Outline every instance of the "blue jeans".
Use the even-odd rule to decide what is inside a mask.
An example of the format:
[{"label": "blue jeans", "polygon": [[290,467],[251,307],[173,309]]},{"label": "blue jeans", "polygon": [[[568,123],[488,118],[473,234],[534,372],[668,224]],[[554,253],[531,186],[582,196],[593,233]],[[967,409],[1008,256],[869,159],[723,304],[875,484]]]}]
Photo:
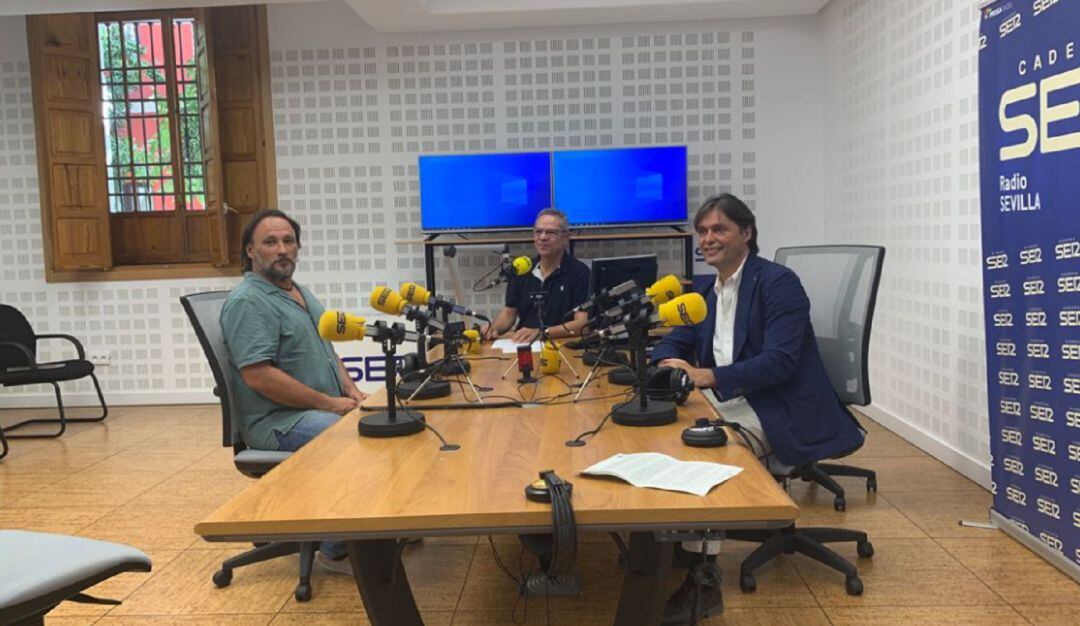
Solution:
[{"label": "blue jeans", "polygon": [[[301,419],[286,433],[275,432],[279,450],[294,452],[328,428],[340,420],[341,416],[333,413],[315,410],[310,410],[303,413]],[[347,548],[344,541],[322,541],[319,546],[319,551],[328,558],[336,560],[344,557]]]}]

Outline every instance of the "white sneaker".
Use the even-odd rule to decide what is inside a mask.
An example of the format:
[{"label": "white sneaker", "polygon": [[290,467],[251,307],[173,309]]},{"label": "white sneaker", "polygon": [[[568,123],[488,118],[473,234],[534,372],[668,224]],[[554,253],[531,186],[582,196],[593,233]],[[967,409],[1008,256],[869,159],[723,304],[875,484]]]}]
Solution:
[{"label": "white sneaker", "polygon": [[324,570],[331,573],[342,575],[353,576],[353,572],[350,560],[347,557],[341,560],[333,560],[329,558],[321,552],[317,552],[315,556],[315,563]]}]

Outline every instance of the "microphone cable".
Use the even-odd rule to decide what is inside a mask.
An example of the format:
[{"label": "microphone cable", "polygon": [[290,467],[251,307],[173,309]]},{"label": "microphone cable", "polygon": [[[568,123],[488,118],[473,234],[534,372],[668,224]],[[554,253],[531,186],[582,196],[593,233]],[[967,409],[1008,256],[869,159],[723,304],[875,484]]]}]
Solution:
[{"label": "microphone cable", "polygon": [[[580,447],[586,445],[584,437],[592,437],[596,435],[613,415],[615,407],[611,407],[613,409],[606,414],[595,428],[581,433],[573,439],[565,442],[564,445],[568,447]],[[634,392],[627,402],[632,402],[638,397],[638,393]]]},{"label": "microphone cable", "polygon": [[404,410],[406,416],[419,423],[425,428],[435,434],[442,444],[439,449],[442,451],[455,451],[460,449],[460,445],[450,443],[432,426],[425,420],[418,419],[411,413],[411,408],[406,401],[402,399],[399,403]]}]

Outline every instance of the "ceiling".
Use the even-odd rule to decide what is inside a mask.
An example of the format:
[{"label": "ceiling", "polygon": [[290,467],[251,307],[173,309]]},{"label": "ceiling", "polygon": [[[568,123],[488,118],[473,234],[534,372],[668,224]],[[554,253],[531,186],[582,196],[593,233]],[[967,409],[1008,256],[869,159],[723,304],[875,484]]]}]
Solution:
[{"label": "ceiling", "polygon": [[[386,33],[527,28],[550,26],[617,24],[812,15],[821,9],[829,0],[336,0],[344,2],[377,31]],[[250,4],[252,0],[0,0],[0,16],[66,12],[150,9]],[[267,4],[312,2],[325,0],[261,0]]]}]

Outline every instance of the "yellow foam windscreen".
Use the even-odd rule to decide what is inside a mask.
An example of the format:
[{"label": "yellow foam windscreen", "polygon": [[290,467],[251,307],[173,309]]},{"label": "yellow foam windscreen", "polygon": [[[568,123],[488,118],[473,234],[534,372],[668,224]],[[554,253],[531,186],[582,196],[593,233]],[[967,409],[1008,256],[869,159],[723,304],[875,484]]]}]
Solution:
[{"label": "yellow foam windscreen", "polygon": [[480,335],[478,331],[474,329],[466,329],[463,334],[466,340],[465,348],[468,353],[478,353],[480,349]]},{"label": "yellow foam windscreen", "polygon": [[551,374],[557,373],[561,367],[561,358],[553,342],[549,341],[545,341],[542,345],[540,356],[540,369],[542,373]]},{"label": "yellow foam windscreen", "polygon": [[675,275],[667,275],[654,283],[645,290],[647,295],[655,304],[662,304],[671,300],[683,294],[683,287],[681,283]]},{"label": "yellow foam windscreen", "polygon": [[418,305],[427,305],[430,298],[430,292],[423,287],[415,283],[409,282],[401,284],[399,292],[400,296],[411,304]]},{"label": "yellow foam windscreen", "polygon": [[707,313],[707,307],[704,299],[699,293],[688,293],[658,306],[658,315],[664,326],[681,326],[698,324],[705,320]]},{"label": "yellow foam windscreen", "polygon": [[395,292],[384,286],[380,286],[373,290],[370,297],[370,306],[380,312],[391,315],[398,315],[402,313],[407,303]]},{"label": "yellow foam windscreen", "polygon": [[365,335],[365,318],[341,311],[327,310],[320,316],[318,327],[320,337],[329,341],[350,341],[363,339]]},{"label": "yellow foam windscreen", "polygon": [[533,267],[533,262],[528,256],[518,256],[513,260],[512,265],[516,275],[521,276],[525,275],[532,271]]}]

